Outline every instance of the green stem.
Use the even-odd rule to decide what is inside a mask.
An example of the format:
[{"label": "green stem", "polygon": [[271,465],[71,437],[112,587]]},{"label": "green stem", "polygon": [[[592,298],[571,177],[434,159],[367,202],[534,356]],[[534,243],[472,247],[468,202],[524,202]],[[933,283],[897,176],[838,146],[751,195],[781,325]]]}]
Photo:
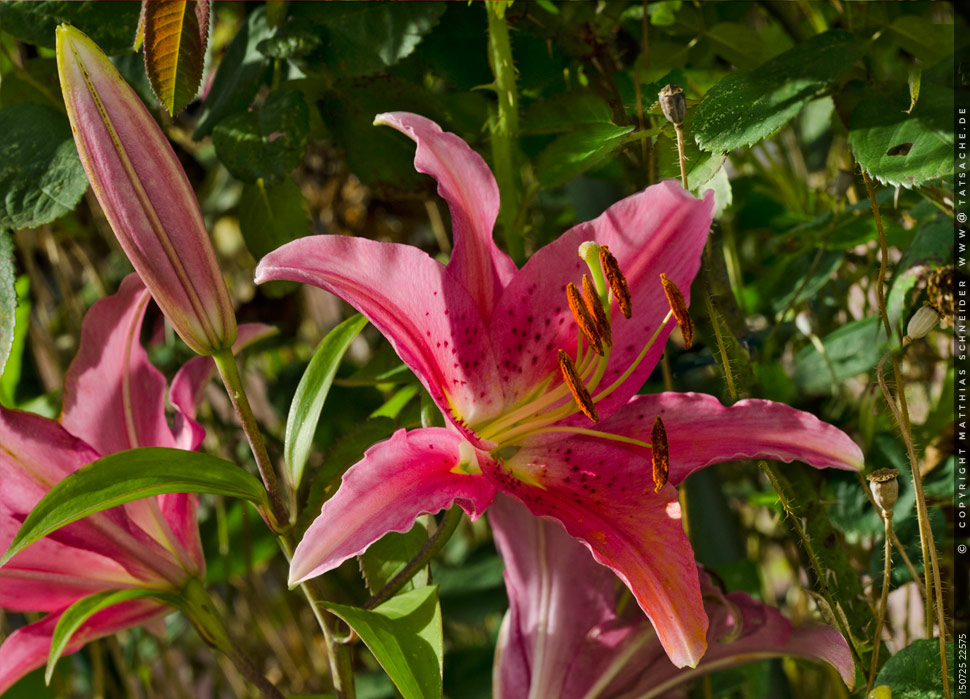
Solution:
[{"label": "green stem", "polygon": [[420,570],[431,561],[450,539],[461,520],[462,512],[461,507],[455,506],[447,512],[432,536],[427,541],[415,557],[397,574],[363,605],[362,609],[372,609],[394,596]]},{"label": "green stem", "polygon": [[869,674],[866,689],[866,697],[871,692],[876,678],[882,631],[885,617],[890,583],[892,547],[892,511],[881,511],[885,523],[884,565],[882,589],[877,614],[877,622],[873,642],[873,650]]},{"label": "green stem", "polygon": [[[356,697],[353,671],[349,647],[338,640],[331,625],[331,619],[321,604],[323,598],[311,580],[300,584],[300,588],[308,602],[323,634],[328,653],[332,681],[338,699],[352,699]],[[288,562],[291,560],[296,544],[292,532],[279,537],[279,542]]]},{"label": "green stem", "polygon": [[508,28],[505,18],[505,9],[512,3],[499,0],[493,0],[485,4],[488,21],[489,49],[489,60],[495,80],[494,86],[498,99],[498,108],[491,125],[491,141],[493,162],[501,196],[499,220],[502,225],[507,248],[509,253],[518,264],[524,259],[524,244],[515,223],[519,218],[522,187],[517,172],[518,160],[516,150],[519,129],[518,118],[518,97],[515,71]]},{"label": "green stem", "polygon": [[274,532],[278,534],[289,526],[289,516],[281,495],[279,484],[271,461],[266,450],[265,444],[250,405],[231,348],[218,351],[213,357],[230,399],[249,443],[261,477],[268,494],[273,522],[269,523]]}]

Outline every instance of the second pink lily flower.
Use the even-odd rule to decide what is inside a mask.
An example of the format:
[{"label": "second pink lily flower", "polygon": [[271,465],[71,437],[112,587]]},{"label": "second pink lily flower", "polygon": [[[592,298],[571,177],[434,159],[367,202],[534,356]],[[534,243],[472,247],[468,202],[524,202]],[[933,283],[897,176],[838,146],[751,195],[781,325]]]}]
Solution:
[{"label": "second pink lily flower", "polygon": [[[414,113],[380,114],[376,122],[394,127],[417,142],[415,168],[434,177],[453,217],[454,252],[445,266],[414,247],[339,236],[316,236],[289,243],[261,260],[256,282],[285,279],[313,284],[337,294],[361,311],[388,339],[440,408],[449,427],[401,431],[371,449],[350,469],[297,548],[291,564],[291,585],[320,574],[359,554],[388,531],[408,531],[418,515],[458,504],[477,518],[501,490],[523,503],[534,515],[556,519],[629,587],[675,666],[696,665],[705,652],[708,623],[692,549],[682,527],[676,486],[693,471],[719,461],[756,458],[804,461],[818,467],[854,469],[862,465],[862,452],[844,433],[809,414],[766,400],[746,400],[726,408],[712,396],[688,393],[636,394],[662,355],[673,322],[660,277],[663,273],[685,292],[697,272],[712,218],[713,197],[697,200],[672,181],[661,183],[620,201],[595,220],[578,225],[539,251],[520,270],[491,240],[499,205],[498,187],[484,160],[461,139]],[[566,295],[569,284],[580,285],[584,274],[592,275],[604,312],[612,318],[612,346],[595,355],[579,333]],[[626,278],[633,312],[629,319],[619,316],[616,295],[605,289],[596,251],[606,246]],[[669,442],[669,482],[655,479],[652,462],[653,426],[661,416]],[[576,371],[571,389],[564,381],[563,355]],[[573,398],[585,394],[592,407],[582,411]]]}]

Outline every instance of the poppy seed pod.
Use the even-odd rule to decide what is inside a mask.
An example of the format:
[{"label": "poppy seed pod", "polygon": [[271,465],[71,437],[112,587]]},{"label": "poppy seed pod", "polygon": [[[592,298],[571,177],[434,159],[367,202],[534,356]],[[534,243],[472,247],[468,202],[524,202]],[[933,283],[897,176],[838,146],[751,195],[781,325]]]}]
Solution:
[{"label": "poppy seed pod", "polygon": [[874,471],[867,475],[873,497],[877,505],[886,515],[891,517],[893,509],[898,497],[898,469],[884,468]]},{"label": "poppy seed pod", "polygon": [[670,84],[661,89],[658,96],[662,110],[666,118],[676,127],[680,127],[683,123],[686,113],[686,101],[681,87]]},{"label": "poppy seed pod", "polygon": [[165,136],[132,88],[128,85],[98,46],[82,32],[68,25],[60,25],[56,33],[57,64],[62,92],[82,164],[108,221],[130,261],[168,320],[187,345],[199,354],[210,355],[231,346],[237,337],[236,321],[228,294],[191,185]]},{"label": "poppy seed pod", "polygon": [[907,326],[906,335],[912,340],[923,338],[937,325],[940,320],[941,314],[931,305],[925,304],[911,317]]}]

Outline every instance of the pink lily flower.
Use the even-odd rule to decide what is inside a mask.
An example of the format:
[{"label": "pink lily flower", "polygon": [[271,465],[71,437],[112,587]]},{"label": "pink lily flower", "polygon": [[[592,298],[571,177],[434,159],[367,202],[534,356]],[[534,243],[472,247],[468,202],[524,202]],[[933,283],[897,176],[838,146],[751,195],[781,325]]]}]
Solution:
[{"label": "pink lily flower", "polygon": [[[205,433],[194,419],[199,386],[215,371],[211,358],[195,358],[211,365],[207,373],[191,362],[173,379],[171,401],[179,417],[175,431],[169,428],[165,414],[166,379],[151,363],[138,340],[150,294],[134,273],[124,280],[117,294],[98,301],[85,316],[78,354],[68,370],[59,422],[26,412],[0,408],[0,550],[6,550],[27,514],[54,484],[82,466],[106,455],[142,445],[197,449]],[[46,664],[53,631],[63,610],[80,599],[102,591],[138,587],[179,590],[190,577],[204,577],[205,564],[198,533],[195,495],[172,494],[143,499],[96,514],[67,526],[21,551],[0,569],[0,606],[11,611],[51,612],[41,620],[14,631],[0,644],[0,694],[29,671]],[[74,652],[89,641],[130,627],[152,623],[171,610],[158,603],[141,600],[111,606],[88,619],[71,641],[67,652]],[[247,340],[266,332],[265,326],[242,326],[240,335]]]},{"label": "pink lily flower", "polygon": [[510,606],[499,635],[494,668],[493,685],[496,698],[557,697],[564,699],[613,699],[682,696],[674,690],[697,677],[722,669],[769,658],[792,656],[827,662],[834,666],[851,690],[856,678],[849,646],[836,629],[826,626],[796,628],[775,609],[739,592],[724,594],[702,570],[700,583],[710,624],[707,635],[709,650],[695,669],[679,669],[670,662],[647,619],[632,604],[619,611],[620,597],[615,576],[592,560],[585,550],[554,521],[534,517],[513,499],[499,495],[488,514],[497,545],[506,564],[505,577]]},{"label": "pink lily flower", "polygon": [[62,25],[56,30],[57,62],[62,92],[82,164],[106,217],[130,261],[169,321],[187,345],[199,354],[210,355],[234,344],[238,332],[233,309],[194,193],[182,167],[165,136],[145,106],[94,41],[72,26]]},{"label": "pink lily flower", "polygon": [[[438,511],[457,502],[473,518],[480,516],[500,490],[523,502],[534,515],[554,518],[628,585],[676,666],[696,665],[705,651],[708,624],[692,550],[681,525],[675,486],[693,471],[718,461],[749,458],[798,459],[819,467],[858,468],[862,452],[844,433],[806,413],[769,401],[747,400],[725,408],[712,396],[685,394],[636,395],[660,357],[674,322],[660,274],[686,291],[696,273],[712,217],[713,197],[696,200],[674,182],[660,183],[615,204],[595,220],[578,225],[539,251],[520,270],[491,240],[499,205],[498,188],[485,162],[464,141],[423,117],[391,112],[376,119],[410,136],[417,144],[415,168],[434,177],[453,217],[454,252],[445,266],[414,247],[339,236],[313,236],[289,243],[263,258],[256,270],[256,282],[284,279],[310,283],[337,294],[363,313],[385,336],[435,400],[450,426],[399,432],[372,448],[345,475],[340,488],[305,534],[291,561],[290,585],[332,569],[390,531],[408,531],[418,514]],[[572,313],[584,273],[592,277],[579,301],[594,318]],[[579,334],[576,316],[589,332]]]}]

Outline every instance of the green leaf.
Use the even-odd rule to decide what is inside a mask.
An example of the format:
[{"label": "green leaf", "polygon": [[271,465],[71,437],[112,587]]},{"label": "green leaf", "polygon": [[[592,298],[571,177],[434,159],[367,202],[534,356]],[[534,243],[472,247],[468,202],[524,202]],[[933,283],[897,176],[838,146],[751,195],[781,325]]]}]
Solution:
[{"label": "green leaf", "polygon": [[10,355],[13,345],[16,327],[18,299],[16,287],[16,276],[13,252],[14,248],[12,238],[9,232],[0,230],[0,376],[3,375],[7,360]]},{"label": "green leaf", "polygon": [[917,15],[905,14],[896,18],[889,27],[890,32],[900,46],[908,52],[921,60],[925,66],[932,65],[954,53],[954,28],[952,23],[944,24],[938,24],[925,17]]},{"label": "green leaf", "polygon": [[0,105],[7,106],[22,102],[30,102],[47,106],[53,106],[61,112],[64,108],[59,82],[55,58],[35,57],[25,61],[22,71],[13,71],[3,74],[0,84]]},{"label": "green leaf", "polygon": [[572,130],[579,124],[612,123],[612,111],[609,105],[600,97],[592,93],[575,91],[559,94],[552,97],[534,102],[525,113],[522,120],[522,132],[538,134],[543,133],[553,133]]},{"label": "green leaf", "polygon": [[287,36],[294,28],[298,34],[308,30],[324,39],[319,49],[312,53],[307,63],[342,78],[362,76],[383,72],[412,53],[424,37],[437,23],[446,3],[432,2],[414,3],[294,3],[290,5],[288,21],[281,36]]},{"label": "green leaf", "polygon": [[0,25],[4,31],[26,42],[51,49],[55,48],[55,28],[63,22],[68,22],[84,32],[108,54],[117,54],[131,51],[136,33],[140,11],[140,3],[108,3],[97,1],[80,2],[64,1],[40,1],[0,2]]},{"label": "green leaf", "polygon": [[245,499],[262,508],[268,507],[266,492],[259,481],[237,465],[210,455],[173,448],[145,447],[116,453],[97,460],[83,467],[56,484],[29,514],[0,561],[0,566],[27,546],[66,525],[90,515],[121,504],[156,495],[172,493],[207,493]]},{"label": "green leaf", "polygon": [[302,159],[307,149],[309,130],[309,109],[302,93],[296,90],[284,89],[272,93],[260,110],[235,114],[223,120],[213,130],[213,141],[218,157],[235,177],[247,183],[254,183],[261,178],[270,184],[280,182]]},{"label": "green leaf", "polygon": [[308,215],[308,205],[299,186],[289,177],[279,183],[267,186],[260,182],[243,187],[238,213],[241,232],[250,252],[257,260],[284,244],[310,234],[310,223]]},{"label": "green leaf", "polygon": [[366,318],[358,314],[343,322],[331,331],[321,342],[314,354],[299,384],[290,407],[285,434],[285,463],[294,489],[299,487],[321,412],[340,363],[350,344],[368,322]]},{"label": "green leaf", "polygon": [[[361,572],[371,594],[376,594],[416,556],[428,540],[427,531],[422,523],[418,522],[408,533],[390,532],[369,547],[358,559]],[[426,566],[400,589],[406,591],[426,586],[429,580],[428,570]]]},{"label": "green leaf", "polygon": [[741,70],[752,70],[774,56],[778,52],[757,32],[753,31],[750,26],[734,22],[721,22],[711,27],[704,32],[704,36],[711,45],[714,52]]},{"label": "green leaf", "polygon": [[694,138],[704,150],[723,152],[758,142],[788,122],[810,101],[832,87],[866,51],[868,44],[845,31],[832,30],[798,45],[750,72],[731,74],[723,79],[709,91],[698,107],[693,127]]},{"label": "green leaf", "polygon": [[45,682],[49,684],[56,665],[74,635],[93,615],[110,606],[139,599],[153,599],[176,608],[180,606],[181,598],[174,593],[161,590],[144,588],[131,588],[119,590],[109,590],[80,599],[65,610],[61,615],[53,632],[45,675]]},{"label": "green leaf", "polygon": [[4,134],[0,147],[0,214],[0,227],[29,228],[48,223],[70,211],[76,206],[88,186],[88,181],[81,164],[66,115],[50,107],[24,102],[0,108],[0,133]]},{"label": "green leaf", "polygon": [[13,335],[10,350],[0,376],[0,405],[11,408],[16,406],[16,391],[20,379],[30,320],[29,277],[22,274],[15,282],[15,289],[17,296]]},{"label": "green leaf", "polygon": [[172,116],[194,99],[202,79],[209,26],[209,0],[198,0],[191,2],[145,2],[144,7],[144,44],[145,66],[152,88],[159,100]]},{"label": "green leaf", "polygon": [[430,586],[401,594],[370,611],[339,604],[324,602],[323,606],[345,621],[361,638],[377,659],[405,699],[440,699],[442,691],[442,678],[443,644],[440,608],[438,604],[436,587]]},{"label": "green leaf", "polygon": [[576,130],[559,137],[541,152],[536,161],[536,175],[541,184],[548,187],[561,185],[597,165],[615,150],[623,145],[625,137],[633,131],[633,126],[622,127],[607,123],[587,124]]},{"label": "green leaf", "polygon": [[419,392],[420,386],[416,384],[407,384],[398,390],[380,407],[370,414],[370,418],[386,417],[392,419],[396,419],[404,408]]},{"label": "green leaf", "polygon": [[[889,658],[880,670],[875,683],[876,687],[886,685],[892,688],[892,699],[937,699],[942,696],[942,676],[939,639],[918,639]],[[948,668],[953,669],[954,643],[946,643],[946,651],[948,658]]]},{"label": "green leaf", "polygon": [[910,188],[953,173],[953,133],[952,129],[953,91],[939,85],[927,84],[921,86],[919,101],[911,114],[905,113],[911,102],[908,86],[899,85],[892,97],[885,96],[875,88],[865,90],[861,101],[849,119],[849,143],[856,159],[864,170],[885,184]]},{"label": "green leaf", "polygon": [[211,134],[216,124],[230,115],[247,109],[258,92],[269,65],[269,60],[257,50],[257,45],[270,35],[263,7],[257,7],[248,17],[228,46],[206,97],[193,138],[199,140]]},{"label": "green leaf", "polygon": [[899,263],[895,267],[895,273],[887,300],[887,313],[893,328],[898,323],[906,303],[906,297],[919,278],[927,269],[942,266],[953,258],[953,223],[951,217],[939,216],[920,227]]},{"label": "green leaf", "polygon": [[806,346],[796,355],[794,379],[799,390],[806,393],[817,394],[831,392],[835,386],[849,378],[870,371],[875,367],[887,345],[878,315],[850,322],[822,339],[822,344],[825,350],[825,357],[812,345]]}]

